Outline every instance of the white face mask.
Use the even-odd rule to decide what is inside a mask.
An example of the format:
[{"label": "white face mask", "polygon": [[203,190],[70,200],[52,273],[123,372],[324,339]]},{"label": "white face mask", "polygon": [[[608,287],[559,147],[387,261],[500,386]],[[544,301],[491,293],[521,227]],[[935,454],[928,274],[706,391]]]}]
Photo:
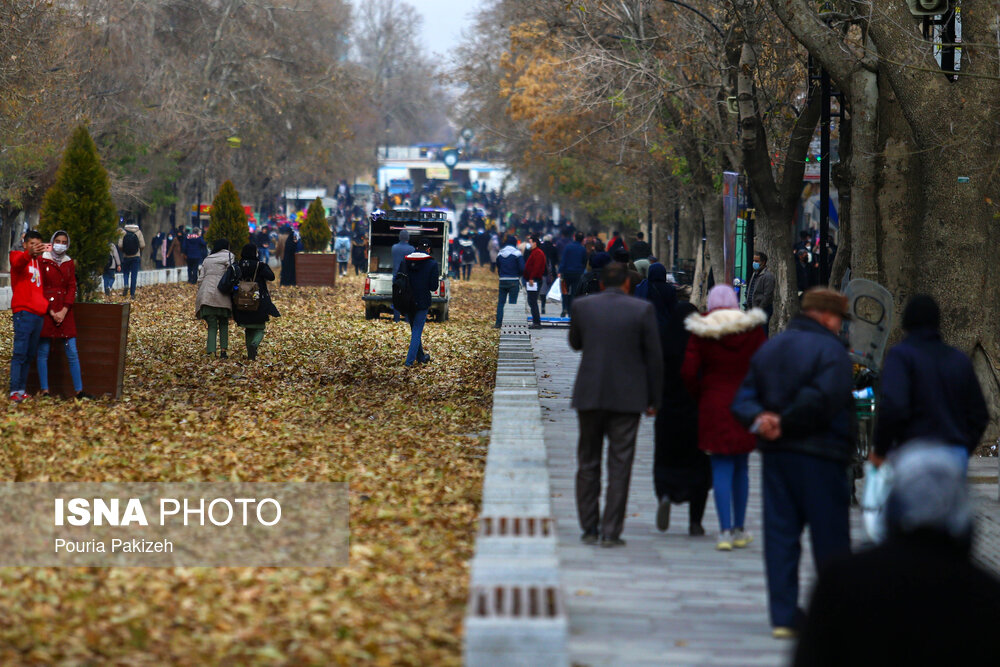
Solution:
[{"label": "white face mask", "polygon": [[68,244],[53,244],[52,247],[54,253],[58,255],[64,254],[68,249]]}]

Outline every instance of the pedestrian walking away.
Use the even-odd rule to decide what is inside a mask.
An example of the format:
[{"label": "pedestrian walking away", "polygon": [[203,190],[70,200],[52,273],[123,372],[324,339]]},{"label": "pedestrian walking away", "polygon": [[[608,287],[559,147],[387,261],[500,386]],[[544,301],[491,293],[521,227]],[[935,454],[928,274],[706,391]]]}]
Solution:
[{"label": "pedestrian walking away", "polygon": [[653,304],[656,313],[663,357],[663,399],[655,419],[654,432],[653,482],[658,506],[656,524],[659,531],[667,531],[670,526],[671,505],[689,503],[688,531],[690,536],[701,536],[705,533],[702,522],[712,478],[708,455],[698,448],[698,427],[697,404],[688,392],[681,378],[682,363],[690,334],[684,326],[685,319],[698,310],[687,301],[678,302],[676,289],[666,281],[667,273],[664,265],[656,263],[650,267],[645,298]]},{"label": "pedestrian walking away", "polygon": [[[391,247],[392,276],[394,280],[398,272],[406,257],[415,252],[414,246],[409,243],[409,231],[404,229],[399,232],[399,241]],[[402,314],[393,306],[393,322],[400,322]]]},{"label": "pedestrian walking away", "polygon": [[578,286],[587,266],[588,257],[586,249],[583,244],[584,236],[582,232],[577,232],[573,240],[567,243],[563,251],[559,267],[559,274],[563,287],[563,308],[561,316],[566,317],[571,311],[573,300],[577,293]]},{"label": "pedestrian walking away", "polygon": [[802,613],[798,606],[799,586],[798,577],[802,530],[809,525],[816,570],[835,558],[850,553],[848,466],[854,447],[855,432],[852,367],[844,344],[838,336],[844,320],[850,318],[846,296],[830,289],[816,288],[803,295],[801,314],[793,318],[785,331],[763,345],[753,357],[746,377],[738,390],[732,406],[733,415],[753,433],[759,434],[758,446],[763,454],[762,479],[764,514],[764,547],[770,617],[775,638],[793,638],[802,621]]},{"label": "pedestrian walking away", "polygon": [[219,288],[220,282],[230,266],[235,263],[235,256],[230,252],[228,239],[219,239],[214,242],[212,252],[201,265],[198,276],[198,290],[195,307],[196,317],[205,321],[207,326],[207,336],[206,353],[210,356],[216,356],[218,336],[219,357],[225,360],[228,356],[228,344],[229,322],[232,312],[232,291],[224,292]]},{"label": "pedestrian walking away", "polygon": [[[641,415],[654,416],[661,402],[663,373],[663,361],[655,310],[651,303],[628,296],[628,275],[624,265],[613,263],[604,268],[602,279],[604,292],[575,302],[571,314],[569,345],[582,353],[573,391],[572,407],[577,410],[579,423],[578,466],[576,477],[576,504],[584,542],[609,547],[624,546],[622,535],[636,441]],[[600,512],[601,462],[605,436],[608,440],[608,483],[604,511]]]},{"label": "pedestrian walking away", "polygon": [[650,245],[645,240],[643,232],[639,231],[636,235],[636,241],[632,246],[629,252],[630,254],[630,258],[633,262],[637,262],[641,260],[648,260],[648,259],[652,253]]},{"label": "pedestrian walking away", "polygon": [[68,252],[70,241],[68,234],[61,230],[52,235],[49,248],[39,260],[42,277],[43,292],[47,303],[47,311],[45,315],[38,347],[36,364],[39,381],[40,395],[49,395],[49,361],[51,345],[62,344],[68,362],[74,394],[79,399],[92,397],[83,391],[82,373],[76,339],[77,335],[74,312],[74,308],[77,290],[76,267]]},{"label": "pedestrian walking away", "polygon": [[29,365],[35,361],[48,304],[43,291],[39,261],[46,246],[37,230],[28,230],[23,237],[23,250],[9,252],[10,279],[12,290],[11,308],[13,315],[13,341],[10,366],[9,398],[17,403],[27,398],[26,388]]},{"label": "pedestrian walking away", "polygon": [[104,292],[106,297],[110,296],[113,288],[116,274],[122,271],[121,255],[117,246],[115,243],[109,243],[109,257],[102,273]]},{"label": "pedestrian walking away", "polygon": [[425,240],[420,240],[417,245],[416,251],[405,258],[405,267],[412,297],[411,306],[405,314],[411,330],[411,337],[404,365],[409,368],[415,363],[427,364],[432,358],[423,350],[422,335],[431,303],[431,295],[439,287],[440,267],[437,261],[432,257],[429,243]]},{"label": "pedestrian walking away", "polygon": [[[232,314],[236,324],[244,329],[245,341],[248,360],[252,361],[256,359],[265,335],[266,325],[271,317],[279,317],[280,313],[274,305],[270,295],[268,283],[275,281],[275,275],[267,262],[259,260],[259,249],[253,244],[247,244],[242,249],[238,266],[241,279],[238,292],[232,296],[233,302]],[[248,302],[244,297],[249,296],[255,283],[257,298],[252,300],[257,303]]]},{"label": "pedestrian walking away", "polygon": [[717,285],[709,292],[706,316],[692,315],[685,320],[686,329],[692,334],[688,342],[681,374],[689,393],[698,403],[698,437],[700,449],[710,455],[715,501],[720,528],[717,549],[725,551],[745,547],[752,541],[752,536],[745,529],[745,519],[749,493],[748,455],[755,448],[755,437],[735,419],[730,410],[733,399],[748,370],[751,357],[766,340],[763,328],[767,320],[763,310],[754,309],[747,313],[741,312],[736,294],[729,285]]},{"label": "pedestrian walking away", "polygon": [[961,351],[944,343],[940,331],[940,311],[936,302],[928,295],[915,295],[904,309],[902,325],[908,336],[887,353],[882,372],[874,444],[871,456],[873,463],[880,465],[889,452],[909,442],[929,441],[946,447],[965,469],[968,465],[968,458],[979,445],[989,421],[989,412],[971,360]]},{"label": "pedestrian walking away", "polygon": [[769,324],[773,314],[773,305],[776,283],[774,275],[767,267],[768,256],[762,252],[756,252],[754,256],[752,265],[753,273],[749,282],[745,306],[747,310],[758,308],[766,312]]},{"label": "pedestrian walking away", "polygon": [[521,277],[524,273],[525,263],[523,255],[516,247],[517,241],[516,237],[508,236],[504,241],[503,247],[497,257],[497,269],[499,280],[497,309],[494,329],[502,326],[505,302],[516,304],[519,291]]},{"label": "pedestrian walking away", "polygon": [[297,284],[296,266],[296,262],[295,258],[298,251],[298,233],[289,228],[286,234],[281,237],[281,259],[280,282],[281,286],[293,286]]},{"label": "pedestrian walking away", "polygon": [[192,233],[187,235],[184,241],[183,248],[183,254],[185,257],[188,270],[188,282],[195,285],[198,281],[198,274],[202,263],[208,255],[207,243],[201,234],[199,229],[195,228]]},{"label": "pedestrian walking away", "polygon": [[351,243],[349,231],[344,227],[338,230],[334,245],[334,249],[337,259],[340,277],[346,277],[348,273],[348,268],[351,256]]},{"label": "pedestrian walking away", "polygon": [[139,226],[134,223],[128,223],[119,233],[118,246],[121,252],[124,287],[122,295],[135,298],[137,283],[141,262],[141,254],[146,244]]},{"label": "pedestrian walking away", "polygon": [[528,244],[530,251],[525,263],[524,276],[526,294],[532,319],[532,323],[529,328],[536,329],[541,329],[541,324],[539,308],[539,296],[544,300],[545,296],[541,291],[542,281],[545,275],[547,259],[537,236],[530,236]]}]

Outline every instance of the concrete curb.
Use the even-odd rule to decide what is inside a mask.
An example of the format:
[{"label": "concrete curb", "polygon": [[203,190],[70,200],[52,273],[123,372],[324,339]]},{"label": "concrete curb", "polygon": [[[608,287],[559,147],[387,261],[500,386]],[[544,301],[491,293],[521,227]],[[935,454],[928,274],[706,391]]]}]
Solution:
[{"label": "concrete curb", "polygon": [[505,324],[501,330],[491,433],[484,479],[480,526],[470,570],[470,597],[465,619],[464,664],[470,667],[569,667],[567,646],[568,620],[561,592],[543,427],[530,338],[525,324]]}]

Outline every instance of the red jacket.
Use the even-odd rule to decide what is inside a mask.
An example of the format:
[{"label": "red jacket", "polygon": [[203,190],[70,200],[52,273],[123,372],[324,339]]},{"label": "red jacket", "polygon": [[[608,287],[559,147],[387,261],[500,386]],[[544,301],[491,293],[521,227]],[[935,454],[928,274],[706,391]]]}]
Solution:
[{"label": "red jacket", "polygon": [[10,275],[12,294],[11,308],[13,312],[27,311],[40,316],[45,314],[47,310],[47,302],[43,293],[39,261],[32,258],[27,251],[11,251],[9,255]]},{"label": "red jacket", "polygon": [[[39,260],[42,276],[42,283],[44,295],[48,303],[48,311],[45,316],[41,336],[45,338],[73,338],[77,337],[73,306],[75,302],[77,287],[75,272],[75,263],[70,259],[59,264],[53,260],[43,256]],[[64,306],[68,307],[66,315],[61,324],[57,324],[51,315],[61,310]]]},{"label": "red jacket", "polygon": [[748,371],[751,357],[767,339],[763,327],[767,317],[759,308],[746,313],[733,309],[715,310],[704,316],[693,314],[684,322],[690,334],[681,371],[682,378],[689,392],[699,404],[699,449],[710,453],[728,455],[748,453],[755,448],[756,438],[731,415],[730,407],[737,391]]},{"label": "red jacket", "polygon": [[525,264],[523,275],[525,280],[540,281],[545,274],[546,264],[546,257],[544,252],[539,247],[535,247],[529,255]]}]

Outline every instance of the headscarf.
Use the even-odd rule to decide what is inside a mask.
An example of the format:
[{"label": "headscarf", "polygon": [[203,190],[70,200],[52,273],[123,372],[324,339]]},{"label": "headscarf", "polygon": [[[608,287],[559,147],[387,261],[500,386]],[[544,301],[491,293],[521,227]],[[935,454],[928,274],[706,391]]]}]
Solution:
[{"label": "headscarf", "polygon": [[[43,253],[43,257],[54,262],[59,265],[71,259],[68,254],[68,250],[61,253],[56,253],[54,249],[51,251],[47,251]],[[69,246],[69,236],[67,232],[63,230],[58,230],[50,237],[50,244],[54,244],[54,239],[60,235],[65,235],[67,239],[67,246]]]},{"label": "headscarf", "polygon": [[229,240],[224,238],[220,238],[213,242],[212,250],[212,254],[218,253],[223,250],[229,250],[230,246]]},{"label": "headscarf", "polygon": [[599,252],[594,252],[590,257],[590,265],[593,270],[599,270],[611,262],[611,256],[605,252],[601,251]]},{"label": "headscarf", "polygon": [[241,260],[258,260],[258,249],[253,243],[249,243],[244,245],[241,251]]},{"label": "headscarf", "polygon": [[708,296],[707,307],[709,312],[719,309],[738,309],[739,305],[737,297],[733,288],[727,285],[717,285],[711,289]]},{"label": "headscarf", "polygon": [[667,273],[666,267],[661,263],[656,262],[650,265],[647,272],[647,278],[651,283],[658,282],[666,283]]}]

